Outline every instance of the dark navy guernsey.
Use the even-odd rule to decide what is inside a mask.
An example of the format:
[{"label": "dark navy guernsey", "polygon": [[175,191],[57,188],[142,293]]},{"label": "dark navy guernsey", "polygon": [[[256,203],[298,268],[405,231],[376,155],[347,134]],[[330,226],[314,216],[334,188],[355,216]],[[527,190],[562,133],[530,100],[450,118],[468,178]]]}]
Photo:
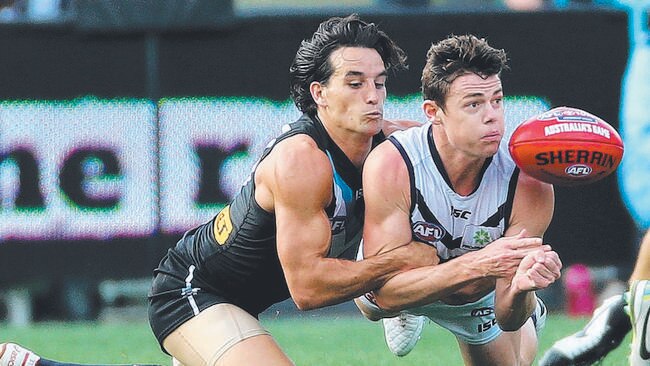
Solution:
[{"label": "dark navy guernsey", "polygon": [[[155,277],[150,296],[150,322],[160,342],[176,327],[205,308],[218,303],[230,303],[238,306],[255,316],[273,304],[284,300],[290,297],[285,278],[277,254],[275,215],[262,209],[255,200],[254,167],[252,174],[229,205],[224,208],[210,221],[187,232],[174,248],[170,249],[154,273]],[[283,127],[283,133],[270,143],[262,154],[260,161],[266,157],[277,143],[289,137],[301,134],[309,135],[327,155],[332,165],[334,183],[331,202],[325,210],[330,221],[332,237],[328,257],[354,259],[361,239],[363,220],[363,198],[361,192],[361,174],[329,136],[319,119],[305,114],[295,122]],[[381,133],[374,138],[374,146],[382,141],[385,137]]]}]

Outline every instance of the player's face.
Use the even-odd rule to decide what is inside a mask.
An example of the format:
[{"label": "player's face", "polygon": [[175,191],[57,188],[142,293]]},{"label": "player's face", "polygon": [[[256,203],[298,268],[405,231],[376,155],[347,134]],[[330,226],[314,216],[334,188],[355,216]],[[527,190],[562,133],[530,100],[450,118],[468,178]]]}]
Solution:
[{"label": "player's face", "polygon": [[346,131],[371,135],[378,133],[382,126],[383,114],[383,108],[386,97],[386,91],[385,84],[387,76],[383,61],[376,50],[367,48],[351,47],[345,47],[336,50],[330,56],[330,61],[334,71],[326,84],[312,83],[312,94],[318,106],[318,116],[329,126],[335,126]]},{"label": "player's face", "polygon": [[443,127],[449,142],[453,147],[472,157],[486,158],[496,154],[504,132],[504,110],[502,102],[503,98],[502,84],[498,75],[494,75],[484,78],[471,72],[457,78],[451,83],[444,110],[436,109],[436,116]]}]

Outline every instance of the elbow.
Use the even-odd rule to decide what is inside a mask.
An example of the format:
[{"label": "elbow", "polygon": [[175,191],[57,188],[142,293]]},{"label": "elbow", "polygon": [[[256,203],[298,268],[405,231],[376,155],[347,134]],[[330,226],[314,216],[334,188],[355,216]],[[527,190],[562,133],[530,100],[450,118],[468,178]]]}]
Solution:
[{"label": "elbow", "polygon": [[326,306],[327,304],[322,297],[317,291],[312,290],[308,288],[295,288],[290,291],[292,299],[298,309],[302,311],[312,310],[320,308]]},{"label": "elbow", "polygon": [[296,306],[299,310],[304,311],[313,310],[322,307],[316,302],[312,299],[308,297],[300,296],[292,296],[294,302]]},{"label": "elbow", "polygon": [[403,306],[401,306],[401,304],[396,302],[389,298],[387,298],[383,296],[377,296],[376,294],[375,298],[376,304],[379,308],[385,312],[392,313],[397,313],[402,310],[403,310]]}]

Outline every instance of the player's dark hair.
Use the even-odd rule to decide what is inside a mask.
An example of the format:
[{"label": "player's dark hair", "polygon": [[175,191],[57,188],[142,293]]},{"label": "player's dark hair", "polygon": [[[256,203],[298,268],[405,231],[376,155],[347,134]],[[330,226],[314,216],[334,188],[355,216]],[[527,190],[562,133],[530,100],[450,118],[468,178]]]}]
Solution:
[{"label": "player's dark hair", "polygon": [[424,99],[434,101],[444,110],[446,98],[452,82],[459,76],[470,73],[474,73],[484,78],[500,74],[502,70],[508,69],[505,50],[492,48],[485,39],[470,35],[452,35],[447,38],[431,46],[427,53],[426,63],[422,73],[422,92]]},{"label": "player's dark hair", "polygon": [[346,17],[333,17],[321,23],[311,39],[302,41],[290,69],[290,76],[291,80],[290,93],[292,99],[300,111],[312,114],[316,112],[316,105],[310,93],[310,84],[315,81],[326,84],[334,71],[333,67],[330,62],[330,54],[341,47],[358,47],[375,49],[379,54],[387,71],[394,71],[407,68],[405,52],[401,48],[373,23],[367,23],[361,20],[356,13]]}]

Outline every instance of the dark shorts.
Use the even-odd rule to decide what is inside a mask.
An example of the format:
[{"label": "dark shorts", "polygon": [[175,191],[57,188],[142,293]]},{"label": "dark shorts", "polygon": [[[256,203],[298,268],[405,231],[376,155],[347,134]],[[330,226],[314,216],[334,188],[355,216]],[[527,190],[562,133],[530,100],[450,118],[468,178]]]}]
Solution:
[{"label": "dark shorts", "polygon": [[216,304],[225,303],[231,303],[227,299],[199,288],[193,288],[186,278],[181,278],[167,274],[159,273],[154,277],[149,296],[149,300],[148,315],[151,328],[162,349],[166,352],[162,346],[163,341],[167,336],[181,325],[207,308]]}]

